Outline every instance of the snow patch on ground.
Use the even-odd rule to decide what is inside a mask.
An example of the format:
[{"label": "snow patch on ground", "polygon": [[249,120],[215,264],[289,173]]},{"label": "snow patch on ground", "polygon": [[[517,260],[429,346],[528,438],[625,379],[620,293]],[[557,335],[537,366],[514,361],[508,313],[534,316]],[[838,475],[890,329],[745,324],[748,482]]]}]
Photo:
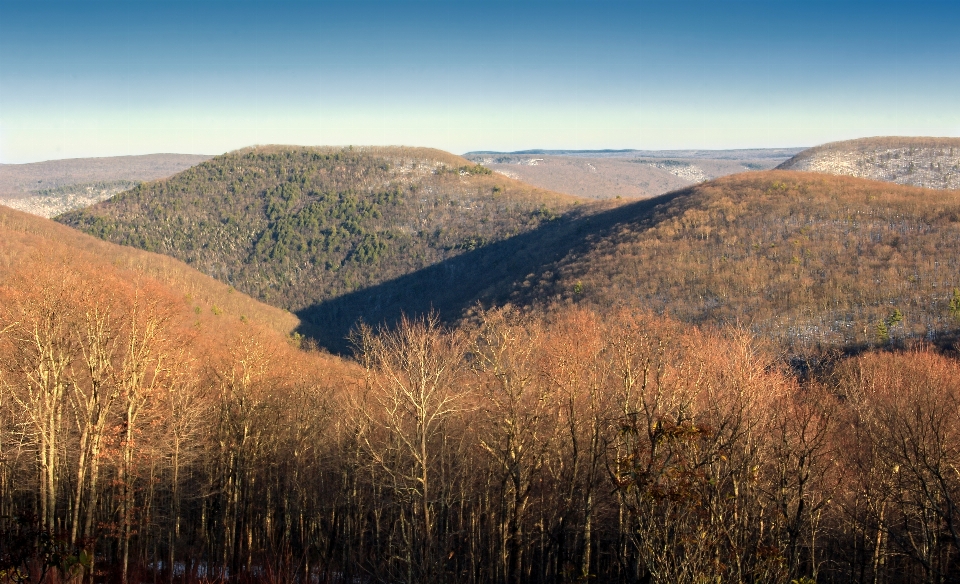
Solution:
[{"label": "snow patch on ground", "polygon": [[878,148],[867,151],[825,151],[791,165],[791,169],[849,176],[893,182],[908,185],[948,189],[960,188],[960,149],[902,147],[904,148]]},{"label": "snow patch on ground", "polygon": [[50,218],[72,210],[88,207],[111,197],[127,189],[127,187],[121,187],[102,189],[87,187],[78,191],[46,195],[36,195],[20,198],[0,199],[0,204],[34,215]]},{"label": "snow patch on ground", "polygon": [[684,162],[672,160],[667,160],[663,161],[648,161],[643,163],[666,171],[682,179],[695,183],[705,182],[711,178],[699,166]]}]

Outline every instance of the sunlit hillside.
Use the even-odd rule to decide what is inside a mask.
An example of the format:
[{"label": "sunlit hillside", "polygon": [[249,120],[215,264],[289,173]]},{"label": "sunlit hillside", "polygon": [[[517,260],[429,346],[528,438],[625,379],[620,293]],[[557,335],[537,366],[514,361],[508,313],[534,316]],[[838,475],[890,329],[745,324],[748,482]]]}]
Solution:
[{"label": "sunlit hillside", "polygon": [[786,170],[810,171],[880,180],[909,185],[940,189],[960,189],[960,138],[914,137],[875,137],[829,143],[802,151],[777,167]]},{"label": "sunlit hillside", "polygon": [[[956,327],[960,194],[808,173],[776,171],[733,176],[636,204],[581,205],[523,233],[461,252],[424,269],[320,303],[303,312],[313,330],[345,333],[358,316],[381,315],[388,326],[356,326],[351,339],[355,361],[317,352],[282,325],[293,322],[172,259],[94,239],[57,224],[9,210],[0,215],[0,537],[18,577],[46,560],[51,575],[109,582],[170,580],[193,584],[211,579],[258,582],[266,572],[301,581],[478,582],[650,582],[721,581],[770,583],[884,581],[908,584],[947,579],[958,567],[957,540],[943,535],[942,525],[960,521],[956,416],[960,413],[960,366],[928,345],[897,351],[908,335],[931,337]],[[828,350],[789,362],[773,338],[809,351],[864,341],[885,347],[851,356]],[[850,337],[837,323],[864,325]],[[45,544],[65,552],[48,561]],[[476,303],[524,307],[484,309]]]},{"label": "sunlit hillside", "polygon": [[960,192],[928,190],[860,179],[771,170],[731,176],[637,203],[581,206],[531,231],[462,254],[426,268],[313,305],[299,313],[307,331],[330,348],[347,349],[342,339],[359,318],[372,323],[396,323],[403,314],[424,314],[434,311],[451,323],[466,317],[476,305],[491,306],[509,304],[526,307],[582,302],[603,311],[624,307],[645,308],[691,323],[740,324],[793,350],[875,345],[925,339],[949,339],[956,333],[960,314],[960,239]]},{"label": "sunlit hillside", "polygon": [[581,248],[571,250],[562,261],[546,265],[514,292],[518,303],[575,302],[607,309],[619,306],[637,306],[669,314],[688,322],[741,323],[764,335],[794,346],[841,346],[908,337],[930,339],[956,331],[960,320],[960,192],[917,188],[846,177],[830,177],[809,173],[770,171],[722,178],[651,200],[655,207],[635,203],[608,212],[618,217],[610,228],[589,233]]},{"label": "sunlit hillside", "polygon": [[180,296],[184,304],[200,321],[213,323],[223,320],[249,320],[270,328],[284,335],[290,334],[299,324],[298,318],[287,311],[260,303],[226,285],[200,273],[179,261],[167,256],[109,243],[81,233],[52,221],[0,206],[0,275],[7,277],[15,271],[29,270],[33,262],[57,261],[63,270],[69,270],[70,265],[83,266],[91,273],[99,271],[109,272],[124,280],[134,281],[140,278],[155,280],[172,294]]}]

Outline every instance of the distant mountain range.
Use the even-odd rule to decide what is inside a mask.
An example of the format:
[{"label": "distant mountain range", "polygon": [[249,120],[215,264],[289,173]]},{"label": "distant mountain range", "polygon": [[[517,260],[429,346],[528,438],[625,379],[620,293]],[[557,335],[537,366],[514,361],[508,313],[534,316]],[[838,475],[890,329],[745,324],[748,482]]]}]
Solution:
[{"label": "distant mountain range", "polygon": [[787,158],[801,152],[806,148],[787,148],[727,149],[715,150],[693,149],[665,150],[612,149],[590,150],[562,149],[534,149],[508,152],[492,151],[473,151],[463,154],[464,157],[472,159],[479,156],[530,155],[601,157],[679,158],[690,158],[744,160],[750,160],[770,158]]},{"label": "distant mountain range", "polygon": [[[464,157],[504,176],[548,190],[590,199],[623,198],[649,198],[711,179],[741,172],[775,168],[840,174],[934,188],[960,188],[960,162],[957,155],[959,138],[908,138],[888,137],[843,141],[807,149],[787,148],[706,150],[570,149],[534,149],[510,152],[476,151],[466,153]],[[156,154],[152,155],[59,160],[28,164],[0,165],[0,203],[41,216],[50,217],[88,206],[134,187],[140,182],[166,178],[210,158],[202,155]]]},{"label": "distant mountain range", "polygon": [[133,187],[139,182],[168,177],[210,158],[206,155],[164,154],[151,155],[69,159],[23,164],[0,164],[0,204],[42,216],[51,217],[73,209],[85,207]]},{"label": "distant mountain range", "polygon": [[660,151],[638,150],[532,150],[508,153],[484,152],[472,152],[463,156],[506,176],[548,189],[591,199],[622,198],[649,198],[714,178],[746,171],[770,169],[797,153],[800,149],[782,149],[703,150],[678,150]]}]

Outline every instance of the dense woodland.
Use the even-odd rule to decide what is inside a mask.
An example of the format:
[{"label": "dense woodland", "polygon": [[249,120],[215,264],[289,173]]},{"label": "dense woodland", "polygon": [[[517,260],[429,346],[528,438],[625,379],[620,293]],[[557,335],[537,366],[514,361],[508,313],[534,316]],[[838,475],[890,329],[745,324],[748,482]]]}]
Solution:
[{"label": "dense woodland", "polygon": [[[432,319],[408,321],[391,331],[359,330],[356,366],[298,349],[282,338],[239,320],[207,337],[183,319],[183,301],[146,281],[136,284],[80,266],[69,278],[36,267],[12,276],[3,288],[2,481],[5,551],[33,540],[56,574],[122,581],[520,582],[791,582],[949,582],[958,572],[960,368],[955,360],[922,348],[906,353],[879,352],[839,361],[820,375],[799,381],[769,348],[741,330],[698,330],[646,313],[624,312],[604,318],[580,308],[529,316],[506,310],[483,313],[475,326],[444,330]],[[78,294],[78,278],[99,284],[106,294]]]},{"label": "dense woodland", "polygon": [[625,216],[614,225],[587,236],[587,244],[571,250],[562,260],[542,267],[518,288],[514,302],[525,305],[542,301],[584,303],[603,311],[619,306],[641,307],[692,323],[740,323],[764,338],[772,338],[797,352],[880,344],[912,338],[933,341],[956,330],[960,293],[960,193],[808,173],[777,171],[728,176],[641,204],[629,205],[609,212]]},{"label": "dense woodland", "polygon": [[[960,294],[956,294],[956,193],[941,193],[846,179],[777,173],[733,177],[651,201],[568,214],[517,236],[528,251],[548,240],[555,261],[497,289],[514,301],[475,308],[449,325],[427,308],[381,325],[356,325],[350,334],[351,358],[333,357],[294,332],[297,319],[161,256],[117,246],[15,211],[0,213],[0,581],[174,582],[677,583],[943,583],[960,581],[960,364],[945,339],[960,327]],[[797,367],[799,333],[785,334],[724,313],[706,314],[669,275],[678,274],[692,288],[729,279],[726,299],[757,297],[788,314],[812,314],[842,300],[860,307],[874,338],[840,337],[803,345],[804,367]],[[512,239],[494,242],[441,261],[438,270],[494,251],[502,258]],[[910,269],[889,297],[864,296],[874,273],[891,279]],[[926,310],[937,327],[917,329],[915,311]],[[747,304],[736,310],[764,315],[768,304]],[[823,274],[845,279],[834,288],[817,283]],[[645,296],[652,279],[673,287]],[[649,302],[678,290],[676,304]],[[535,254],[507,267],[525,270]],[[724,255],[741,270],[722,269]],[[926,344],[929,329],[940,345]]]},{"label": "dense woodland", "polygon": [[602,312],[622,307],[646,309],[694,324],[739,323],[800,353],[924,338],[936,342],[954,331],[954,291],[960,284],[960,196],[957,191],[923,189],[846,177],[781,171],[757,172],[726,177],[646,201],[571,204],[572,198],[504,183],[510,180],[442,152],[411,149],[349,150],[277,148],[243,150],[215,158],[166,181],[149,183],[95,207],[61,217],[61,221],[108,240],[169,254],[270,304],[299,313],[303,333],[338,353],[350,353],[344,338],[360,317],[373,324],[398,322],[402,314],[424,314],[435,309],[446,324],[458,323],[478,305],[532,307],[561,303],[584,304]]},{"label": "dense woodland", "polygon": [[409,273],[467,251],[535,228],[575,202],[575,198],[540,190],[496,174],[477,164],[440,151],[413,148],[343,149],[267,147],[242,150],[219,156],[165,180],[147,183],[101,204],[60,216],[60,221],[108,241],[170,255],[263,301],[297,311],[317,302]]}]

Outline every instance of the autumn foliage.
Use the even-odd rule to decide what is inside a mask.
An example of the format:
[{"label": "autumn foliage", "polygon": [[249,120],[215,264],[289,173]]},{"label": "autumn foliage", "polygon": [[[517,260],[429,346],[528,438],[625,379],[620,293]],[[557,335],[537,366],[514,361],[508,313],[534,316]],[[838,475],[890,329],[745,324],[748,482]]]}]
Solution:
[{"label": "autumn foliage", "polygon": [[[472,320],[451,328],[431,316],[401,319],[396,327],[357,327],[353,360],[335,358],[246,315],[214,310],[144,270],[70,248],[51,238],[10,231],[4,241],[0,307],[0,542],[18,541],[19,556],[0,549],[0,582],[41,578],[104,582],[585,582],[852,582],[927,583],[956,581],[960,568],[960,363],[931,349],[886,347],[852,356],[826,353],[813,370],[791,370],[780,346],[740,325],[698,327],[632,306],[596,308],[562,303],[548,310],[478,309]],[[62,550],[69,562],[52,563],[49,550]]]},{"label": "autumn foliage", "polygon": [[[716,323],[744,325],[760,336],[773,339],[797,352],[826,348],[896,343],[954,335],[958,322],[950,306],[954,288],[960,287],[960,192],[918,188],[853,178],[784,171],[769,171],[728,176],[646,202],[627,205],[613,211],[625,217],[604,232],[589,235],[584,245],[530,276],[517,288],[514,301],[521,305],[563,302],[585,304],[602,311],[622,306],[644,308],[695,324]],[[657,202],[652,211],[630,211]]]},{"label": "autumn foliage", "polygon": [[642,312],[626,311],[603,317],[582,308],[534,315],[505,310],[480,313],[476,324],[448,330],[433,319],[406,320],[395,330],[360,329],[355,337],[357,366],[300,349],[276,334],[239,321],[209,336],[183,301],[154,283],[40,257],[29,272],[17,272],[3,286],[2,515],[37,508],[41,525],[87,547],[96,579],[242,580],[465,582],[649,581],[656,582],[787,582],[804,578],[828,581],[940,582],[957,571],[957,417],[960,413],[960,366],[932,352],[869,354],[841,362],[818,379],[800,383],[770,350],[742,330],[702,331]]}]

